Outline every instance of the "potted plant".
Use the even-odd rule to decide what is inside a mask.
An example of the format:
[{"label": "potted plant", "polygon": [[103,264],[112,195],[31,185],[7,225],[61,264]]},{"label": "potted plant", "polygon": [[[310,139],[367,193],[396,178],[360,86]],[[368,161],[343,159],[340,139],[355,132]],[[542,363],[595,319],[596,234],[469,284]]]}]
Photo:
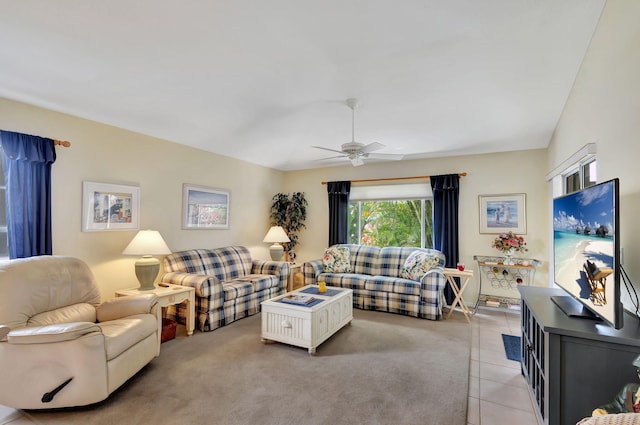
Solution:
[{"label": "potted plant", "polygon": [[304,223],[306,219],[306,208],[308,204],[303,192],[295,192],[290,195],[281,192],[273,196],[270,217],[272,226],[282,226],[289,238],[291,242],[283,244],[290,261],[294,261],[295,257],[293,250],[298,242],[298,233],[301,229],[306,227]]}]

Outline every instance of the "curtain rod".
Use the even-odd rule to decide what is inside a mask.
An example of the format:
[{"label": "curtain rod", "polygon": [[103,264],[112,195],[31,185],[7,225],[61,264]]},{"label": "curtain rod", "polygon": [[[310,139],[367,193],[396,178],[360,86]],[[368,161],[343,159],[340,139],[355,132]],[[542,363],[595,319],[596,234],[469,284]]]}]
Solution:
[{"label": "curtain rod", "polygon": [[[350,182],[355,183],[370,182],[385,181],[400,180],[423,179],[427,179],[431,177],[429,176],[415,176],[411,177],[403,177],[389,178],[367,179],[353,180]],[[459,177],[463,177],[467,175],[466,171],[461,173],[457,173]],[[329,182],[323,181],[322,184],[325,185]]]},{"label": "curtain rod", "polygon": [[55,140],[54,141],[54,146],[58,146],[69,147],[71,146],[71,143],[69,141]]}]

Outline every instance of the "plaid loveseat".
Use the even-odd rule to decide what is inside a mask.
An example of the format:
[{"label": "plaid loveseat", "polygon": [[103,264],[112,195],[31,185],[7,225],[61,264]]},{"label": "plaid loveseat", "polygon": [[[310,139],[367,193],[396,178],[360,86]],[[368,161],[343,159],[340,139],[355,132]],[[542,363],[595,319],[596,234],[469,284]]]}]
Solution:
[{"label": "plaid loveseat", "polygon": [[[446,257],[438,250],[404,247],[387,247],[383,248],[348,244],[340,244],[335,247],[347,247],[349,251],[349,273],[333,273],[323,272],[323,260],[319,259],[304,263],[303,270],[306,284],[316,284],[320,277],[330,286],[349,288],[353,290],[353,302],[355,308],[390,312],[434,320],[442,319],[443,290],[447,282],[443,272]],[[425,273],[414,280],[402,278],[402,270],[408,257],[416,251],[421,251],[433,257],[437,264]]]},{"label": "plaid loveseat", "polygon": [[[164,273],[161,278],[161,282],[194,287],[196,298],[195,307],[196,326],[202,331],[211,331],[239,319],[250,316],[259,312],[261,302],[285,292],[290,268],[287,262],[253,260],[247,247],[236,246],[211,249],[196,249],[172,253],[164,258]],[[180,305],[175,309],[169,308],[168,315],[175,318],[181,323],[185,323],[186,313],[184,306]]]}]

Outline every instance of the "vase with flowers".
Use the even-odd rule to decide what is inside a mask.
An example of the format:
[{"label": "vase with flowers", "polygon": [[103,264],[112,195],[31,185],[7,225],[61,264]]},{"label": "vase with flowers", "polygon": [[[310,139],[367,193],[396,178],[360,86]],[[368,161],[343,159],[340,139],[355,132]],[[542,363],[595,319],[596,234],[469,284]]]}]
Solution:
[{"label": "vase with flowers", "polygon": [[504,264],[509,265],[513,264],[512,258],[515,252],[525,252],[528,250],[526,246],[527,244],[523,237],[515,234],[512,231],[500,234],[492,241],[492,247],[497,249],[505,255]]}]

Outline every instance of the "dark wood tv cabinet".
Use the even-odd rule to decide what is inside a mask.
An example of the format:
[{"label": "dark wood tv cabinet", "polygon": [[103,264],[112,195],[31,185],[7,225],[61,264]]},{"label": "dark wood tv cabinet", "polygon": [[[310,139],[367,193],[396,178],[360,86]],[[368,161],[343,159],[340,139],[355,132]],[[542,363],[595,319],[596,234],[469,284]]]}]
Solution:
[{"label": "dark wood tv cabinet", "polygon": [[551,301],[550,296],[567,295],[561,289],[524,286],[519,288],[521,296],[521,323],[522,337],[521,352],[522,356],[521,365],[522,372],[527,382],[539,422],[546,425],[557,425],[574,424],[584,417],[590,416],[593,409],[601,405],[611,402],[626,383],[639,381],[632,362],[640,353],[640,321],[625,311],[623,328],[618,330],[598,321],[567,316]]}]

